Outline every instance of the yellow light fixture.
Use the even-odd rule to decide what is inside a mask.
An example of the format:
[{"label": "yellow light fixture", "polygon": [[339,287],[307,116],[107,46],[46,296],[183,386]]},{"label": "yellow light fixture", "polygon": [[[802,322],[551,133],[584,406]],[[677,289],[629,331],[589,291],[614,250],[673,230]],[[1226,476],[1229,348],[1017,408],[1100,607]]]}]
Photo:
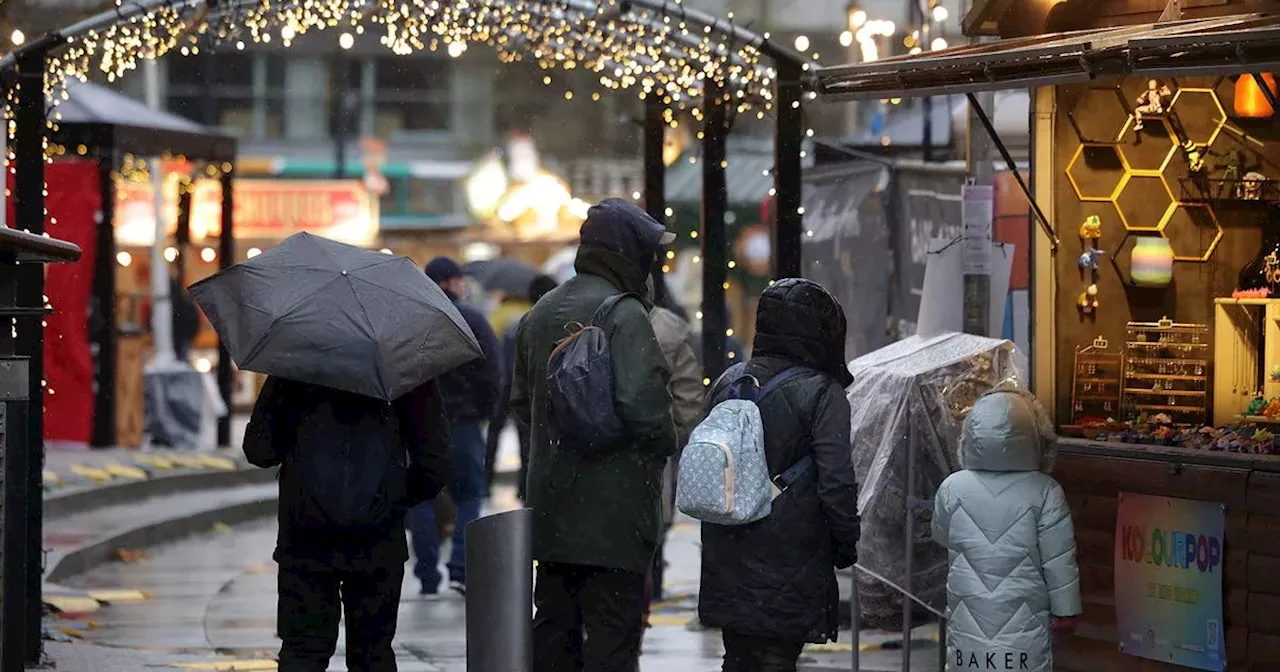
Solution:
[{"label": "yellow light fixture", "polygon": [[[1271,118],[1275,112],[1267,98],[1265,93],[1252,75],[1247,73],[1239,76],[1235,84],[1234,109],[1236,117],[1251,118]],[[1277,85],[1275,74],[1264,73],[1260,76],[1274,95],[1280,95]]]}]

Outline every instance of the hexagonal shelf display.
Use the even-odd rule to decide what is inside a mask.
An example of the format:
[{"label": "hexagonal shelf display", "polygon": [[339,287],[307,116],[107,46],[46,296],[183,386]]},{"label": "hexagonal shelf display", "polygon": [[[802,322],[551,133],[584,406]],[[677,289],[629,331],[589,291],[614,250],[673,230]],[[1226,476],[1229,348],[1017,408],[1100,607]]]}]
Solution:
[{"label": "hexagonal shelf display", "polygon": [[1077,195],[1082,201],[1101,201],[1112,200],[1118,195],[1120,187],[1128,170],[1123,158],[1118,149],[1111,145],[1084,144],[1078,147],[1066,170],[1067,176]]},{"label": "hexagonal shelf display", "polygon": [[1182,88],[1176,92],[1170,104],[1170,119],[1174,128],[1178,130],[1182,140],[1189,140],[1199,145],[1212,145],[1227,122],[1228,117],[1215,91],[1209,88]]},{"label": "hexagonal shelf display", "polygon": [[1114,130],[1124,124],[1131,114],[1131,109],[1119,87],[1085,87],[1066,116],[1083,144],[1112,144]]},{"label": "hexagonal shelf display", "polygon": [[1125,227],[1128,231],[1158,232],[1170,209],[1176,207],[1176,200],[1163,179],[1159,175],[1143,174],[1128,174],[1120,186],[1120,191],[1115,201]]},{"label": "hexagonal shelf display", "polygon": [[1185,261],[1200,262],[1208,261],[1214,252],[1224,233],[1211,207],[1200,205],[1178,205],[1167,211],[1160,225],[1161,234],[1169,239],[1175,255],[1175,261]]},{"label": "hexagonal shelf display", "polygon": [[1160,172],[1177,149],[1176,135],[1165,117],[1145,118],[1143,129],[1136,132],[1132,130],[1135,120],[1130,116],[1116,137],[1126,163],[1132,171]]}]

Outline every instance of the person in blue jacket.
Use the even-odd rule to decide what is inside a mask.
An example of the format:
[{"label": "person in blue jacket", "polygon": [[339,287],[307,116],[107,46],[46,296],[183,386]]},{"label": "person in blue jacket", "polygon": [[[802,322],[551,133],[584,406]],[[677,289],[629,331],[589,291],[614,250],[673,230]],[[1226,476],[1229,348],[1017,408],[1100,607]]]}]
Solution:
[{"label": "person in blue jacket", "polygon": [[[463,270],[454,260],[440,256],[426,265],[425,274],[445,291],[474,334],[483,352],[483,357],[448,372],[439,378],[438,382],[448,420],[453,472],[447,487],[457,509],[452,552],[447,565],[450,589],[465,595],[466,578],[465,555],[465,525],[479,517],[482,503],[487,494],[485,459],[486,439],[481,425],[493,416],[501,388],[501,352],[497,337],[483,314],[465,302],[467,286]],[[437,595],[443,578],[439,571],[439,535],[436,518],[435,500],[426,502],[414,508],[411,524],[416,561],[415,574],[420,581],[422,595]]]}]

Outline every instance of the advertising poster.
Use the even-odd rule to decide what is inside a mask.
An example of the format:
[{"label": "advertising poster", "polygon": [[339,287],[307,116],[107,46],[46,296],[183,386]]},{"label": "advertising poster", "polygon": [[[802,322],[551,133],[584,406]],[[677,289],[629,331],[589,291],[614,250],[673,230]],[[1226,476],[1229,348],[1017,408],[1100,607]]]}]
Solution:
[{"label": "advertising poster", "polygon": [[1225,527],[1225,507],[1217,503],[1120,493],[1116,527],[1114,569],[1116,617],[1122,653],[1203,670],[1223,671],[1226,659],[1223,631],[1223,543]]}]

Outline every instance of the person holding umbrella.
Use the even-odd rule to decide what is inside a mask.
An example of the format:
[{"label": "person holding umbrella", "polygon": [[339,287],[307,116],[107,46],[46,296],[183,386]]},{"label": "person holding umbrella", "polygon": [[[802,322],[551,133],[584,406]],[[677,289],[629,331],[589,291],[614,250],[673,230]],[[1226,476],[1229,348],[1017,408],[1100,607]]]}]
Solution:
[{"label": "person holding umbrella", "polygon": [[[460,266],[448,257],[439,257],[426,264],[425,275],[444,291],[479,342],[483,357],[442,375],[439,382],[448,418],[453,472],[448,488],[457,510],[453,533],[452,553],[447,565],[450,589],[465,595],[466,577],[465,557],[466,525],[480,516],[481,506],[488,493],[486,473],[486,439],[481,426],[493,416],[501,386],[501,353],[497,338],[488,322],[478,310],[464,302],[466,294],[466,278]],[[437,595],[442,579],[439,570],[439,536],[435,501],[423,503],[413,510],[410,522],[416,559],[415,573],[421,582],[421,595]]]},{"label": "person holding umbrella", "polygon": [[436,495],[449,473],[448,435],[443,402],[433,378],[479,357],[482,351],[463,318],[441,290],[427,280],[410,260],[352,247],[303,233],[248,261],[232,266],[190,288],[238,367],[268,375],[245,433],[244,453],[258,467],[280,467],[279,530],[274,558],[279,566],[277,633],[282,640],[278,668],[283,672],[318,672],[328,668],[345,610],[348,670],[396,670],[393,641],[407,551],[404,517],[409,508]]}]

